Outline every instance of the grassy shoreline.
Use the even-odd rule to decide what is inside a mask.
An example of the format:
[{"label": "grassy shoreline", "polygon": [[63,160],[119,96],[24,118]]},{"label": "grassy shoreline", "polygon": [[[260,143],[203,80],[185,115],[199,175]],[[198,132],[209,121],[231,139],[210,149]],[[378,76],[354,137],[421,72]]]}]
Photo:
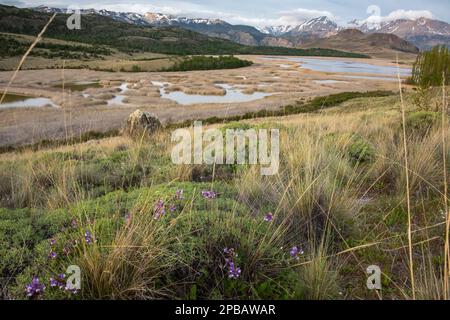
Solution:
[{"label": "grassy shoreline", "polygon": [[[173,129],[186,127],[190,127],[194,121],[199,120],[206,124],[228,123],[236,121],[272,117],[292,115],[319,111],[323,109],[339,105],[349,100],[366,97],[388,97],[396,94],[390,91],[369,91],[367,92],[346,92],[319,97],[314,98],[311,102],[300,102],[296,105],[292,105],[280,107],[279,110],[262,110],[255,112],[249,112],[242,115],[227,117],[223,118],[219,117],[212,117],[203,119],[187,120],[182,122],[166,124],[166,129]],[[40,148],[55,147],[61,145],[69,145],[83,142],[94,139],[99,139],[109,137],[113,137],[119,135],[119,129],[112,129],[105,132],[90,131],[83,134],[79,137],[73,137],[68,139],[54,140],[43,140],[29,145],[13,146],[15,145],[0,146],[0,154],[11,152],[19,152],[29,150],[39,150]]]}]

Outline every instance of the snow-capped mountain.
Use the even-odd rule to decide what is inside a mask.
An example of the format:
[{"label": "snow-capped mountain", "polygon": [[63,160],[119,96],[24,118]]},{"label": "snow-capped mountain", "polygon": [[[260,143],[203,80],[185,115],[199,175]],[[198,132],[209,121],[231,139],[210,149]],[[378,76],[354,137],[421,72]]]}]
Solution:
[{"label": "snow-capped mountain", "polygon": [[182,17],[178,17],[170,15],[158,13],[146,13],[144,16],[149,25],[161,27],[170,26],[182,28],[208,35],[208,36],[222,38],[246,45],[261,45],[265,44],[264,41],[268,36],[262,33],[252,26],[238,25],[233,25],[225,21],[218,19],[192,18]]},{"label": "snow-capped mountain", "polygon": [[450,36],[450,24],[442,21],[424,18],[420,18],[415,20],[405,19],[401,19],[389,21],[385,21],[378,24],[368,22],[364,20],[354,20],[348,23],[350,25],[356,27],[364,32],[372,32],[395,33],[400,36],[421,35],[427,34],[442,35]]},{"label": "snow-capped mountain", "polygon": [[304,23],[297,26],[291,29],[287,34],[291,36],[296,36],[304,34],[313,34],[319,37],[327,37],[336,34],[341,29],[336,23],[326,16],[323,16],[315,18],[309,20]]},{"label": "snow-capped mountain", "polygon": [[301,24],[295,26],[289,25],[269,26],[258,28],[262,33],[269,34],[273,36],[296,36],[308,34],[310,35],[313,34],[319,37],[326,37],[335,34],[341,30],[341,29],[336,23],[326,16],[319,17],[308,20]]},{"label": "snow-capped mountain", "polygon": [[[93,9],[80,9],[81,14],[94,14],[109,17],[119,21],[133,24],[142,25],[149,25],[148,21],[145,18],[145,16],[137,13],[129,12],[120,12],[110,11],[103,9],[99,10]],[[73,11],[74,10],[59,8],[55,8],[42,5],[37,7],[32,8],[32,9],[40,12],[53,13],[65,14]]]},{"label": "snow-capped mountain", "polygon": [[354,20],[349,23],[351,25],[366,33],[383,33],[394,34],[414,44],[422,49],[426,49],[440,43],[450,45],[450,24],[439,20],[423,18],[420,18],[415,20],[403,19],[383,22],[379,24],[371,24],[365,21]]},{"label": "snow-capped mountain", "polygon": [[49,7],[44,5],[40,5],[40,6],[30,8],[30,9],[41,12],[50,13],[66,13],[67,11],[67,9],[59,8]]},{"label": "snow-capped mountain", "polygon": [[257,27],[258,30],[263,33],[269,35],[279,37],[277,36],[281,36],[287,33],[292,30],[296,26],[286,25],[279,25],[277,26],[271,26]]},{"label": "snow-capped mountain", "polygon": [[149,12],[144,15],[145,20],[150,24],[155,25],[161,26],[168,25],[193,24],[216,25],[229,25],[228,23],[222,20],[218,19],[191,18],[182,17],[178,17],[170,15],[159,13],[151,13]]}]

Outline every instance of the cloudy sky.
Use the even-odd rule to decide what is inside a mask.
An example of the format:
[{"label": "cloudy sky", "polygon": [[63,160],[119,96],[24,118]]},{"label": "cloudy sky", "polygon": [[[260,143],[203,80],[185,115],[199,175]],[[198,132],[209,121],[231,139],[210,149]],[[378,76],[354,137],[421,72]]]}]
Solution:
[{"label": "cloudy sky", "polygon": [[79,0],[75,1],[67,0],[0,0],[0,3],[23,7],[40,5],[44,3],[48,6],[65,7],[76,5],[83,8],[107,9],[117,11],[128,11],[142,13],[149,12],[159,12],[190,17],[219,18],[235,24],[246,24],[255,26],[297,24],[309,18],[326,15],[343,25],[354,19],[364,20],[371,16],[384,20],[399,18],[431,17],[450,22],[450,5],[449,0],[345,0],[204,0],[158,0],[154,1],[146,0],[134,0],[132,5],[124,0]]}]

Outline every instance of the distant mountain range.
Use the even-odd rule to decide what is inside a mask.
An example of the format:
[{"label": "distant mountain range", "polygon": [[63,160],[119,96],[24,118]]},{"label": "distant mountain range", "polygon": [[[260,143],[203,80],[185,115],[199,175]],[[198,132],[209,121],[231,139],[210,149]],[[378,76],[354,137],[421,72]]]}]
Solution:
[{"label": "distant mountain range", "polygon": [[[145,25],[162,27],[169,26],[182,28],[197,32],[213,37],[222,38],[245,45],[260,46],[308,47],[319,40],[335,36],[345,28],[339,26],[329,18],[325,16],[314,18],[298,25],[255,27],[244,25],[234,25],[219,19],[192,18],[180,17],[158,13],[150,13],[142,14],[117,12],[104,10],[82,9],[83,14],[95,14],[109,17],[119,21],[139,25]],[[364,21],[355,20],[350,22],[348,27],[359,30],[367,34],[382,33],[395,35],[411,43],[421,49],[427,49],[437,44],[444,44],[450,46],[450,24],[442,21],[423,18],[415,20],[401,19],[383,23],[375,27],[368,24]],[[32,9],[43,12],[55,12],[64,13],[63,9],[40,6]]]},{"label": "distant mountain range", "polygon": [[445,44],[450,47],[450,24],[442,21],[424,18],[420,18],[416,20],[412,20],[402,19],[381,23],[378,25],[371,25],[363,21],[352,21],[350,25],[366,33],[383,33],[394,34],[414,44],[422,49],[427,49],[437,44]]},{"label": "distant mountain range", "polygon": [[[83,15],[81,29],[69,30],[66,23],[69,15],[62,9],[41,8],[37,10],[0,5],[0,33],[7,33],[10,39],[18,39],[17,35],[37,35],[46,24],[51,16],[51,12],[59,12],[45,32],[46,37],[61,40],[91,45],[100,50],[115,50],[132,55],[136,53],[145,53],[149,52],[176,55],[219,55],[242,54],[272,55],[313,56],[324,56],[362,58],[367,58],[367,55],[328,49],[314,48],[310,49],[292,48],[276,46],[248,46],[224,39],[214,37],[175,26],[169,26],[162,28],[150,25],[145,22],[128,22],[141,17],[131,14],[117,13],[114,20],[107,11],[96,12],[84,10],[84,13],[92,13]],[[6,45],[6,50],[0,45],[0,51],[9,55],[18,52],[8,50],[10,40]],[[19,46],[13,41],[11,45],[14,49]]]}]

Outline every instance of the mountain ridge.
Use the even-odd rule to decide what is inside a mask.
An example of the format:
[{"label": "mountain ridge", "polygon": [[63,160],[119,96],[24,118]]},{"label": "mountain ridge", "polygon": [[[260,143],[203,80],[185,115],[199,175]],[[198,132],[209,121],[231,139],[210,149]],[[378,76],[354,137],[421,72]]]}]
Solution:
[{"label": "mountain ridge", "polygon": [[[292,48],[273,46],[246,46],[228,40],[215,37],[211,37],[201,33],[173,26],[164,28],[159,28],[151,26],[144,26],[128,23],[94,13],[83,16],[81,29],[68,30],[66,23],[69,14],[58,14],[47,29],[45,35],[50,38],[102,46],[108,46],[125,53],[148,52],[177,55],[223,55],[244,54],[308,56],[329,56],[340,57],[369,58],[365,55],[328,49],[314,48],[310,49]],[[51,17],[51,13],[38,11],[30,9],[23,9],[12,6],[0,5],[0,33],[34,35],[39,33]]]},{"label": "mountain ridge", "polygon": [[[118,12],[105,10],[81,9],[81,13],[94,14],[111,17],[116,20],[138,25],[164,27],[168,26],[181,28],[201,33],[213,37],[221,38],[245,45],[256,46],[270,46],[299,47],[318,40],[334,36],[346,28],[339,25],[327,16],[320,16],[306,21],[297,25],[285,25],[258,27],[243,25],[234,25],[220,19],[196,18],[190,18],[160,13],[154,13],[150,12],[143,14],[128,12]],[[375,33],[393,34],[413,44],[422,50],[428,49],[437,44],[442,44],[450,46],[450,24],[437,20],[422,18],[415,20],[400,19],[382,23],[376,29],[363,20],[354,20],[349,23],[349,28],[356,28],[368,34]],[[52,12],[63,13],[64,9],[55,8],[44,6],[38,6],[31,9],[43,12]]]}]

